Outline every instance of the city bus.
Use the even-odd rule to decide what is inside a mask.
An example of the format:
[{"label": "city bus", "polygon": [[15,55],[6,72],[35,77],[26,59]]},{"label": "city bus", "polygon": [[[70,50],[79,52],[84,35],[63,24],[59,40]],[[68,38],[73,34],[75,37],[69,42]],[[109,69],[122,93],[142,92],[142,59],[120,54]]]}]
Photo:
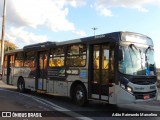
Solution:
[{"label": "city bus", "polygon": [[154,48],[152,39],[144,35],[138,33],[128,32],[113,32],[89,37],[66,41],[60,42],[47,42],[29,45],[23,47],[22,49],[6,52],[4,57],[3,74],[3,82],[10,85],[17,86],[17,88],[20,92],[24,92],[28,89],[32,91],[41,92],[39,93],[58,95],[70,97],[76,104],[80,106],[84,106],[91,100],[95,100],[117,105],[117,104],[132,103],[156,100],[158,92],[157,89],[157,83],[156,68],[154,60]]}]

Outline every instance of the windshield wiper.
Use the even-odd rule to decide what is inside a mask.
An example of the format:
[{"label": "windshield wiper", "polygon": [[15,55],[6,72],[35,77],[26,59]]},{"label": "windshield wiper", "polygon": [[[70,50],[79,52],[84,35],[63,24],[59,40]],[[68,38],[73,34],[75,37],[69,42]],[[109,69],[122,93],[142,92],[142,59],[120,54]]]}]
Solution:
[{"label": "windshield wiper", "polygon": [[147,53],[149,49],[151,49],[150,45],[145,51],[145,55]]},{"label": "windshield wiper", "polygon": [[131,51],[135,51],[133,48],[133,47],[138,51],[137,47],[133,44],[130,44],[129,47],[133,50]]},{"label": "windshield wiper", "polygon": [[[141,66],[141,69],[143,69],[142,60],[141,50],[137,48],[134,44],[130,44],[129,47],[130,49],[131,47],[131,49],[135,54],[136,58],[137,56],[136,52],[137,50],[140,55],[141,63],[140,62]],[[131,53],[130,54],[132,65],[133,68],[133,62],[132,58]],[[130,50],[128,51],[130,52]],[[134,48],[133,49],[133,47],[134,47]],[[135,50],[136,50],[136,51],[135,52]]]},{"label": "windshield wiper", "polygon": [[130,50],[131,49],[133,51],[134,51],[132,47],[134,45],[132,44],[131,44],[128,46],[130,49],[129,48],[129,53],[131,60],[132,66],[133,68],[133,60],[131,55],[131,51]]}]

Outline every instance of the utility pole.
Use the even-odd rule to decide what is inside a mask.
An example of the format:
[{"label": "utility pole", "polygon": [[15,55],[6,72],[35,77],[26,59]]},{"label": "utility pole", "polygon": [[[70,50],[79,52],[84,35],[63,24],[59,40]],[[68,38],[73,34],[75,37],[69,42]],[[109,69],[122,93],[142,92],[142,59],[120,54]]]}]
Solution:
[{"label": "utility pole", "polygon": [[4,56],[4,44],[5,30],[6,16],[6,0],[4,0],[3,13],[2,25],[2,29],[1,40],[1,62],[0,66],[1,70],[0,73],[1,71],[0,75],[2,73],[2,69]]},{"label": "utility pole", "polygon": [[94,37],[95,35],[95,31],[99,28],[94,28],[96,27],[92,28],[94,32]]}]

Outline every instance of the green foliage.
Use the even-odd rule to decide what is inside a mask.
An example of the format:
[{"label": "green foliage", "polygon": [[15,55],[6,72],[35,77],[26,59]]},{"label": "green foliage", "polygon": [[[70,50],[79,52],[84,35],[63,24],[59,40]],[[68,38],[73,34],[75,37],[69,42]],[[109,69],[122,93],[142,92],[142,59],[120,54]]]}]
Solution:
[{"label": "green foliage", "polygon": [[[15,50],[17,47],[14,43],[8,42],[6,39],[4,42],[4,51],[6,51]],[[0,49],[1,47],[1,39],[0,41]]]}]

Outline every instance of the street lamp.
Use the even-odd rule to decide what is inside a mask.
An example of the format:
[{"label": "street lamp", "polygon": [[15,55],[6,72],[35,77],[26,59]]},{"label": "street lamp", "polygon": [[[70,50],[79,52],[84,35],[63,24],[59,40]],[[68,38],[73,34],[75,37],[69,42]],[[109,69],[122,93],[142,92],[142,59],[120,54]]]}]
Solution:
[{"label": "street lamp", "polygon": [[4,0],[3,13],[2,27],[2,31],[1,40],[1,62],[0,66],[1,70],[0,72],[2,73],[2,69],[4,56],[4,42],[5,30],[6,16],[6,0]]},{"label": "street lamp", "polygon": [[94,28],[96,27],[92,28],[94,32],[94,37],[95,35],[95,31],[99,28]]}]

